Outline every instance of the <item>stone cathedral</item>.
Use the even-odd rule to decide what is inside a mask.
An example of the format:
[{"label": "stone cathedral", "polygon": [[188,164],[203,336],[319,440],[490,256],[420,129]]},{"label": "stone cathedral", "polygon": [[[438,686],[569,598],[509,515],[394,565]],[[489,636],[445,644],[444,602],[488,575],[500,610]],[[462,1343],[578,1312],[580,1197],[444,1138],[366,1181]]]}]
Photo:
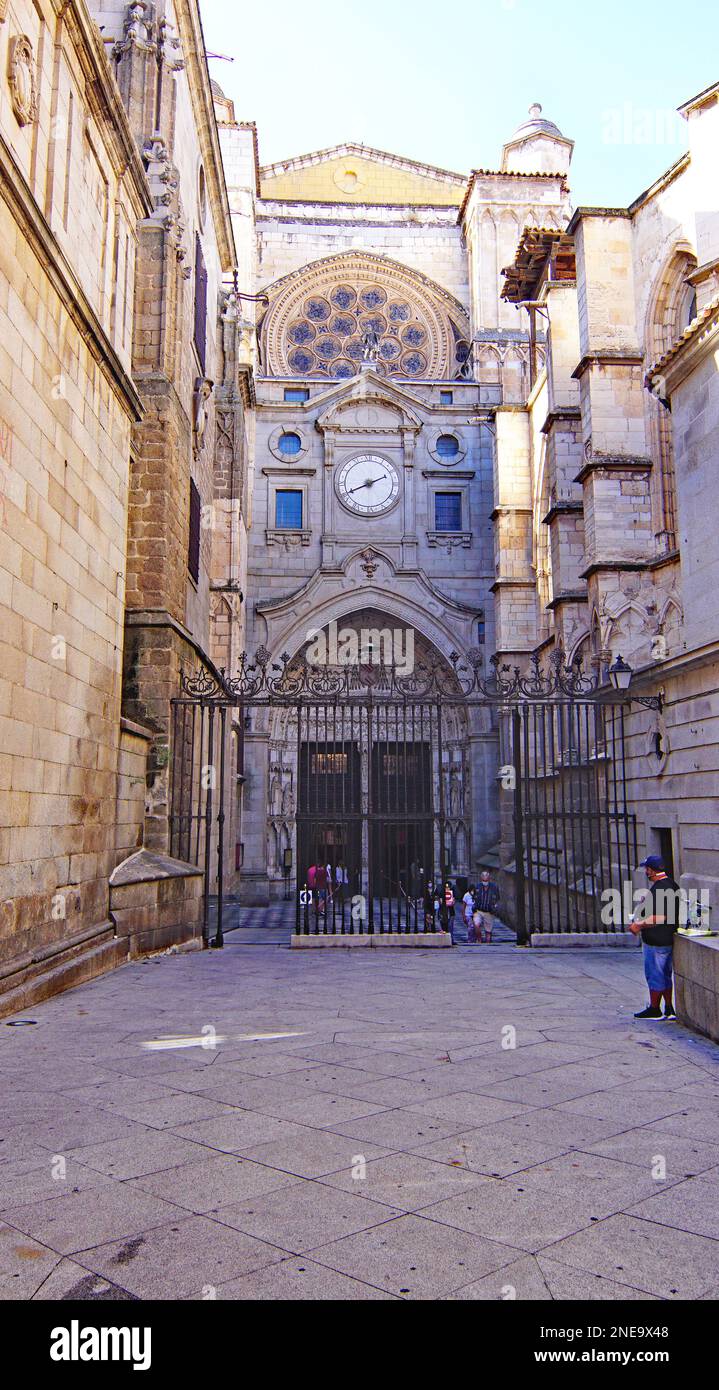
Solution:
[{"label": "stone cathedral", "polygon": [[[631,710],[626,724],[629,813],[639,844],[666,857],[687,884],[712,889],[716,876],[709,851],[717,812],[710,781],[717,764],[712,683],[717,651],[716,538],[706,535],[706,485],[715,397],[719,222],[710,151],[719,120],[716,86],[682,107],[690,150],[627,209],[573,208],[569,186],[573,141],[535,103],[489,167],[459,174],[351,143],[261,165],[255,125],[236,120],[232,102],[213,84],[231,210],[246,279],[261,301],[242,310],[255,390],[252,496],[242,633],[246,650],[293,656],[306,646],[308,632],[334,623],[414,629],[426,654],[443,663],[459,652],[485,672],[492,653],[511,666],[558,653],[602,679],[619,653],[633,665],[636,689],[663,691],[661,711]],[[466,712],[442,753],[448,828],[445,864],[454,876],[473,876],[483,861],[512,871],[511,835],[502,819],[497,773],[507,755],[496,719]],[[291,816],[297,802],[294,744],[287,731],[260,720],[247,733],[241,857],[244,897],[261,903],[279,893],[286,851],[298,852]],[[549,844],[538,847],[538,874],[560,876]],[[691,763],[684,750],[696,737],[703,752]]]}]

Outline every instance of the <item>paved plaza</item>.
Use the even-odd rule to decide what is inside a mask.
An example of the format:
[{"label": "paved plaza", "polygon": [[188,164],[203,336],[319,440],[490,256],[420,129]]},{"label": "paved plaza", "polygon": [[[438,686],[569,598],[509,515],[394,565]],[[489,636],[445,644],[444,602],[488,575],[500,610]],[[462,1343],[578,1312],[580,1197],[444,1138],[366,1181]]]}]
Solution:
[{"label": "paved plaza", "polygon": [[507,942],[442,952],[291,952],[282,944],[243,944],[238,930],[222,952],[172,953],[139,961],[0,1024],[0,1295],[5,1299],[581,1299],[719,1299],[719,1049],[675,1023],[636,1024],[632,1014],[646,999],[639,951],[630,950],[520,951]]}]

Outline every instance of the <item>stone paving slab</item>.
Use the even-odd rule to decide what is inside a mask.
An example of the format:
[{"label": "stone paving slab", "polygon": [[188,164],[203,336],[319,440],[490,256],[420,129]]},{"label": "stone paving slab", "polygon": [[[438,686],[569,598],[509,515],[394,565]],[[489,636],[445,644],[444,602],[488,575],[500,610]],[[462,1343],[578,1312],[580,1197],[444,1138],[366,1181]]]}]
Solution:
[{"label": "stone paving slab", "polygon": [[200,1160],[207,1158],[212,1150],[228,1153],[247,1152],[250,1148],[272,1140],[278,1143],[288,1143],[303,1138],[306,1132],[302,1126],[257,1112],[235,1109],[230,1114],[211,1120],[197,1121],[190,1124],[176,1127],[174,1133],[180,1138],[188,1140],[197,1146],[196,1153]]},{"label": "stone paving slab", "polygon": [[625,1086],[583,1095],[575,1099],[557,1104],[556,1108],[559,1113],[567,1115],[579,1115],[610,1119],[625,1125],[640,1125],[667,1118],[682,1111],[687,1102],[680,1092],[645,1092],[640,1084],[630,1088]]},{"label": "stone paving slab", "polygon": [[110,1180],[72,1157],[58,1156],[47,1151],[43,1159],[36,1155],[30,1162],[25,1160],[0,1164],[0,1211],[6,1211],[38,1201],[46,1201],[91,1188],[98,1189],[109,1184]]},{"label": "stone paving slab", "polygon": [[553,1245],[547,1253],[561,1262],[614,1279],[625,1281],[640,1289],[666,1299],[691,1299],[699,1297],[716,1283],[717,1241],[628,1215],[615,1215],[600,1223]]},{"label": "stone paving slab", "polygon": [[612,1157],[650,1170],[657,1155],[665,1160],[667,1177],[672,1178],[685,1178],[699,1174],[714,1167],[718,1154],[716,1145],[657,1131],[652,1124],[625,1131],[585,1147],[587,1152]]},{"label": "stone paving slab", "polygon": [[658,1193],[628,1208],[629,1213],[663,1225],[711,1237],[719,1242],[719,1184],[699,1176],[674,1185],[669,1190]]},{"label": "stone paving slab", "polygon": [[164,1133],[138,1125],[129,1137],[124,1136],[114,1141],[76,1148],[75,1155],[84,1165],[108,1176],[121,1180],[177,1166],[184,1162],[201,1162],[204,1156],[200,1147],[170,1132]]},{"label": "stone paving slab", "polygon": [[169,1202],[137,1192],[128,1191],[124,1183],[91,1188],[44,1201],[11,1208],[2,1215],[6,1224],[42,1242],[61,1254],[72,1254],[105,1240],[133,1237],[153,1226],[168,1221],[175,1213],[184,1218],[186,1214]]},{"label": "stone paving slab", "polygon": [[137,1295],[131,1294],[125,1289],[101,1276],[90,1272],[70,1258],[63,1258],[58,1260],[54,1268],[38,1287],[33,1296],[35,1301],[56,1301],[60,1300],[79,1301],[137,1301]]},{"label": "stone paving slab", "polygon": [[321,1130],[303,1129],[301,1134],[290,1139],[281,1137],[271,1142],[252,1146],[243,1151],[245,1155],[263,1163],[299,1177],[312,1178],[343,1170],[351,1169],[359,1152],[366,1160],[381,1156],[390,1146],[363,1142],[359,1145],[355,1138],[343,1138],[338,1133]]},{"label": "stone paving slab", "polygon": [[173,1203],[195,1214],[215,1214],[222,1206],[258,1196],[298,1182],[296,1177],[236,1155],[216,1153],[204,1156],[201,1168],[192,1163],[135,1178],[124,1185],[129,1189],[164,1198],[170,1193]]},{"label": "stone paving slab", "polygon": [[632,1300],[656,1301],[655,1296],[601,1277],[561,1265],[542,1256],[528,1256],[502,1268],[446,1296],[446,1300],[457,1301],[477,1300],[494,1301],[510,1299],[518,1301]]},{"label": "stone paving slab", "polygon": [[436,1299],[468,1282],[514,1261],[518,1251],[497,1242],[453,1229],[444,1224],[413,1215],[406,1215],[314,1250],[313,1259],[340,1272],[369,1280],[376,1286],[407,1297]]},{"label": "stone paving slab", "polygon": [[387,1157],[366,1164],[363,1177],[359,1178],[351,1172],[345,1171],[322,1178],[321,1183],[341,1188],[358,1196],[385,1203],[406,1212],[414,1212],[441,1199],[474,1188],[481,1183],[491,1181],[489,1177],[411,1154],[393,1153]]},{"label": "stone paving slab", "polygon": [[324,1301],[384,1301],[389,1300],[402,1301],[397,1296],[358,1279],[346,1276],[316,1263],[306,1256],[288,1259],[218,1287],[217,1298],[227,1300]]},{"label": "stone paving slab", "polygon": [[203,1216],[188,1218],[184,1212],[181,1220],[149,1229],[135,1239],[102,1244],[82,1252],[81,1262],[86,1268],[104,1276],[142,1299],[156,1298],[161,1288],[165,1299],[211,1296],[218,1285],[249,1271],[259,1269],[283,1258],[285,1252]]},{"label": "stone paving slab", "polygon": [[30,1237],[16,1228],[0,1222],[0,1300],[23,1300],[33,1298],[41,1285],[57,1265],[59,1257],[55,1250]]},{"label": "stone paving slab", "polygon": [[524,1185],[521,1174],[500,1181],[493,1180],[468,1193],[447,1199],[423,1210],[423,1216],[487,1238],[495,1238],[499,1233],[507,1244],[531,1252],[536,1252],[610,1214],[596,1203],[592,1193],[562,1193],[561,1201],[557,1201],[556,1193]]},{"label": "stone paving slab", "polygon": [[[679,1025],[649,1027],[632,1016],[646,999],[640,960],[632,953],[518,952],[509,946],[430,953],[296,953],[259,945],[250,949],[165,956],[134,963],[31,1010],[32,1028],[0,1027],[0,1085],[5,1103],[0,1148],[0,1298],[103,1299],[498,1299],[510,1284],[517,1299],[716,1299],[719,1295],[719,1050]],[[216,1047],[204,1047],[206,1025],[215,1031]],[[58,1159],[66,1165],[62,1183],[51,1175]],[[666,1177],[655,1177],[657,1159],[666,1164]]]},{"label": "stone paving slab", "polygon": [[386,1222],[399,1214],[394,1207],[371,1200],[361,1200],[353,1193],[338,1190],[305,1180],[271,1193],[260,1194],[249,1201],[221,1207],[214,1215],[218,1221],[296,1254],[303,1253],[352,1233],[368,1229]]}]

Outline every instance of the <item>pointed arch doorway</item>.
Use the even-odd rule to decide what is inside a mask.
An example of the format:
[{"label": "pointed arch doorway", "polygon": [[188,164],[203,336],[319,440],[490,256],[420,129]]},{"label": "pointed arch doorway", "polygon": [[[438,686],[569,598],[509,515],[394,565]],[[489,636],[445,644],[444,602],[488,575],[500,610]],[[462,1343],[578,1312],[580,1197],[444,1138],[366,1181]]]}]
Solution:
[{"label": "pointed arch doorway", "polygon": [[[300,896],[314,867],[329,868],[330,888],[324,905],[336,930],[352,930],[352,905],[361,905],[367,930],[414,930],[420,924],[427,885],[445,878],[467,880],[472,840],[468,722],[461,691],[450,665],[424,636],[382,612],[364,609],[326,627],[315,641],[305,643],[287,667],[290,684],[293,670],[312,673],[312,695],[298,700],[295,710],[269,712],[268,733],[275,767],[282,751],[286,768],[294,768],[293,863],[296,871],[298,920],[303,906]],[[336,671],[349,677],[340,696],[333,688]]]}]

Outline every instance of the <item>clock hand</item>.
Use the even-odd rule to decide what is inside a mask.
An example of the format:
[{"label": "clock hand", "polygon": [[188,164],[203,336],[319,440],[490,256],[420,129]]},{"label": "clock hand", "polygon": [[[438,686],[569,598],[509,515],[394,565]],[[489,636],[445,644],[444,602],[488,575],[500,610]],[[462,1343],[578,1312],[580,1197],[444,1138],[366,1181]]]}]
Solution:
[{"label": "clock hand", "polygon": [[363,488],[372,486],[375,482],[380,481],[383,475],[378,478],[368,479],[362,484],[358,485],[358,486],[348,490],[350,494],[360,490]]}]

